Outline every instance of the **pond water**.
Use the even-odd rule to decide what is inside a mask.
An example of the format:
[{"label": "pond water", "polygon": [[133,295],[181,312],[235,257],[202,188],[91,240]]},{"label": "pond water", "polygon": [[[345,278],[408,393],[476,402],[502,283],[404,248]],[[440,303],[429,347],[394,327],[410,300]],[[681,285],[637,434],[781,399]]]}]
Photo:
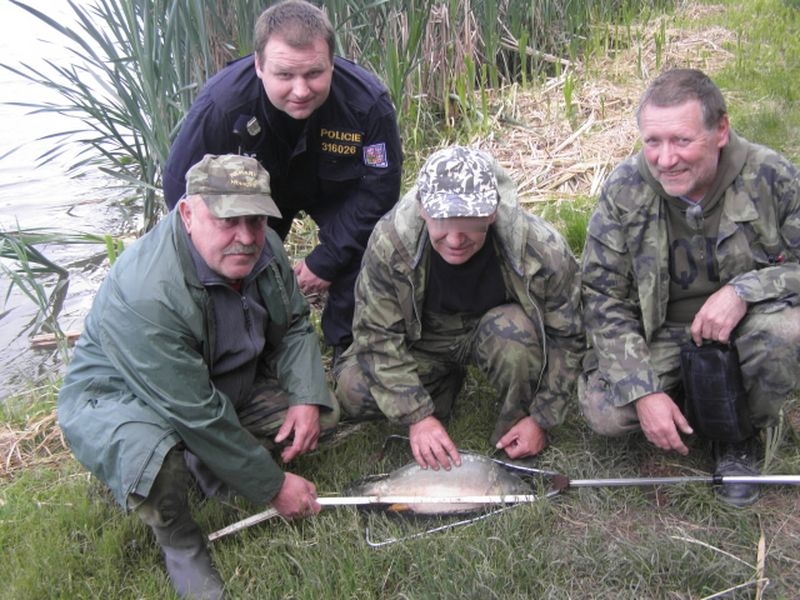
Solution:
[{"label": "pond water", "polygon": [[[50,91],[30,83],[5,69],[0,69],[0,213],[0,230],[7,232],[23,229],[44,228],[66,233],[118,233],[122,218],[115,201],[120,191],[98,173],[89,173],[76,180],[66,174],[67,158],[38,167],[37,158],[54,144],[39,139],[44,136],[74,128],[74,122],[66,117],[50,114],[30,114],[27,109],[8,105],[9,102],[47,100]],[[15,287],[11,287],[9,277],[0,274],[0,401],[34,382],[58,377],[63,368],[62,356],[51,350],[31,350],[29,338],[32,332],[28,325],[37,313],[37,306]],[[4,0],[0,5],[0,63],[14,66],[22,62],[42,67],[44,58],[59,63],[70,59],[52,30],[25,11]],[[105,247],[90,245],[50,245],[39,248],[50,260],[70,271],[69,293],[58,323],[64,331],[80,331],[83,319],[91,304],[94,292],[105,274],[106,265],[77,267],[77,263],[105,251]],[[67,0],[30,0],[26,3],[65,23],[71,22]]]}]

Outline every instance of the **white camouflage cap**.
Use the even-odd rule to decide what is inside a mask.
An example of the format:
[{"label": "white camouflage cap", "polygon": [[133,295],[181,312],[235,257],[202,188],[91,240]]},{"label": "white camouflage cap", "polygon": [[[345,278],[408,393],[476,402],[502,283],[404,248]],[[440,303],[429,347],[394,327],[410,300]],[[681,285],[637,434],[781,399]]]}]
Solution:
[{"label": "white camouflage cap", "polygon": [[498,202],[498,186],[493,166],[493,159],[484,151],[458,146],[453,146],[435,152],[426,160],[419,174],[417,182],[419,200],[430,218],[473,217],[483,217],[492,215],[496,210]]},{"label": "white camouflage cap", "polygon": [[191,167],[186,175],[186,196],[200,195],[211,213],[218,218],[224,218],[257,215],[263,215],[280,218],[281,214],[271,196],[270,181],[269,174],[255,158],[235,154],[223,155],[206,154],[203,159]]}]

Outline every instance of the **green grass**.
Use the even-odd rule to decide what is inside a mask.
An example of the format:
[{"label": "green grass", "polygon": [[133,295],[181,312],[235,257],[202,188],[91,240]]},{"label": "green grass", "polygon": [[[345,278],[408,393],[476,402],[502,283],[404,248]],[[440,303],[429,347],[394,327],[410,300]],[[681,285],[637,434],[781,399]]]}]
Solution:
[{"label": "green grass", "polygon": [[573,253],[578,257],[581,253],[584,245],[588,224],[594,205],[594,198],[579,198],[568,201],[555,201],[547,204],[537,212],[540,216],[555,226],[567,242]]},{"label": "green grass", "polygon": [[[378,548],[365,544],[365,526],[370,526],[372,540],[409,536],[430,524],[348,508],[326,508],[317,518],[288,523],[277,518],[213,542],[212,555],[228,585],[231,598],[387,598],[703,598],[743,583],[746,588],[725,598],[753,598],[759,539],[764,536],[768,598],[791,598],[800,585],[800,518],[795,513],[798,489],[768,487],[755,507],[736,511],[717,502],[707,484],[689,484],[659,488],[573,488],[554,498],[516,507],[477,523]],[[24,469],[0,491],[0,541],[5,557],[0,566],[0,597],[18,599],[111,597],[123,599],[172,597],[159,552],[146,528],[135,517],[119,511],[103,488],[69,459],[57,468]],[[573,479],[705,473],[710,466],[707,445],[692,439],[689,458],[665,455],[637,436],[614,441],[591,435],[574,410],[567,423],[552,434],[552,444],[536,462],[537,466],[561,472]],[[316,483],[320,494],[337,495],[352,482],[368,474],[380,472],[410,459],[404,443],[391,443],[383,457],[380,451],[388,434],[406,432],[376,421],[290,467]],[[496,408],[490,388],[472,374],[448,430],[461,447],[489,454],[488,437]],[[214,531],[261,509],[237,500],[225,503],[193,499],[193,513],[205,531]],[[800,473],[800,455],[796,435],[786,432],[772,471]]]},{"label": "green grass", "polygon": [[797,59],[797,52],[800,45],[800,8],[796,2],[760,0],[746,4],[746,9],[740,10],[741,2],[727,0],[721,3],[725,6],[725,26],[736,33],[737,42],[726,49],[734,54],[734,60],[714,77],[721,89],[730,91],[729,107],[732,123],[747,138],[780,150],[796,162],[800,159],[800,94],[796,84],[800,75],[800,63]]},{"label": "green grass", "polygon": [[[364,543],[366,525],[377,538],[418,533],[423,524],[345,508],[327,508],[316,518],[289,524],[277,518],[213,543],[212,555],[228,585],[230,598],[285,599],[349,598],[407,600],[493,598],[615,599],[795,599],[800,586],[800,517],[797,513],[799,488],[765,487],[757,505],[738,511],[717,502],[710,486],[694,484],[658,488],[614,488],[570,489],[555,498],[514,508],[474,524],[375,549]],[[123,514],[75,462],[68,458],[55,465],[41,463],[5,476],[0,491],[0,582],[0,598],[38,600],[42,598],[173,598],[156,544],[135,516]],[[797,162],[800,158],[800,108],[794,87],[800,67],[800,29],[797,4],[776,0],[715,2],[721,9],[684,23],[673,19],[657,32],[666,57],[670,28],[725,27],[736,33],[730,45],[708,51],[733,55],[718,72],[711,73],[728,97],[733,126],[750,139],[775,147]],[[535,463],[574,478],[625,477],[707,473],[711,465],[707,444],[690,439],[691,454],[686,458],[657,451],[640,436],[609,440],[590,433],[574,404],[566,423],[552,432],[551,445]],[[406,431],[378,421],[292,465],[290,469],[314,481],[320,494],[337,495],[351,482],[409,459],[401,444],[382,459],[378,454],[387,435]],[[487,454],[496,408],[492,391],[481,380],[470,377],[448,429],[458,446]],[[580,248],[592,199],[568,202],[555,199],[536,208],[562,231],[574,249]],[[795,398],[768,467],[771,473],[800,473],[800,399]],[[1,403],[0,421],[14,431],[53,412],[53,388]],[[192,510],[205,531],[213,531],[265,508],[195,499]],[[426,129],[418,131],[419,144],[407,144],[407,182],[432,147],[443,142]],[[303,222],[294,234],[290,254],[302,255],[315,231]],[[45,441],[35,435],[25,442],[25,451],[35,452]],[[4,462],[9,446],[5,429],[0,429]],[[593,67],[589,64],[579,77],[589,77]]]}]

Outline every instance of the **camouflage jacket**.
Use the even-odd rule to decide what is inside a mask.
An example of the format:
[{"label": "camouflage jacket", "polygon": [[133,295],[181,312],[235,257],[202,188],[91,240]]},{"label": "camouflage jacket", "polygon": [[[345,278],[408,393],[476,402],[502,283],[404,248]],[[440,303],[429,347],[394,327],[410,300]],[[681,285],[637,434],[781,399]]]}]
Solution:
[{"label": "camouflage jacket", "polygon": [[[390,420],[411,425],[434,412],[433,402],[419,379],[409,345],[421,339],[427,260],[431,248],[423,220],[420,216],[416,188],[412,188],[394,209],[379,222],[370,239],[356,286],[353,353],[373,384],[370,390],[377,404]],[[580,284],[578,264],[562,237],[546,222],[518,207],[514,183],[497,167],[497,177],[501,197],[494,229],[502,254],[501,268],[509,296],[521,305],[527,314],[539,316],[544,330],[542,336],[546,360],[531,407],[536,407],[536,420],[544,427],[551,427],[562,422],[578,374],[585,340],[580,305]]]},{"label": "camouflage jacket", "polygon": [[[669,287],[668,240],[664,191],[648,174],[642,156],[634,156],[619,165],[605,183],[589,225],[582,263],[583,299],[587,332],[595,349],[599,368],[609,385],[614,386],[616,402],[621,406],[660,389],[658,378],[649,363],[648,343],[666,320]],[[797,167],[776,152],[738,137],[731,132],[730,151],[743,153],[743,166],[722,189],[723,212],[715,245],[715,256],[721,285],[731,284],[748,304],[748,311],[774,311],[800,303],[800,175]]]}]

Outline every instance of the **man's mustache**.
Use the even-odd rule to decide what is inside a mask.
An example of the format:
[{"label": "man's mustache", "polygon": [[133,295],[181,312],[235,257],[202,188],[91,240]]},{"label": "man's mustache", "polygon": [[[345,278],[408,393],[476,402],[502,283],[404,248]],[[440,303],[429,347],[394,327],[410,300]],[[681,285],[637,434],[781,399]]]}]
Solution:
[{"label": "man's mustache", "polygon": [[254,244],[246,245],[242,244],[234,244],[229,246],[223,250],[223,255],[238,254],[255,254],[259,248]]}]

